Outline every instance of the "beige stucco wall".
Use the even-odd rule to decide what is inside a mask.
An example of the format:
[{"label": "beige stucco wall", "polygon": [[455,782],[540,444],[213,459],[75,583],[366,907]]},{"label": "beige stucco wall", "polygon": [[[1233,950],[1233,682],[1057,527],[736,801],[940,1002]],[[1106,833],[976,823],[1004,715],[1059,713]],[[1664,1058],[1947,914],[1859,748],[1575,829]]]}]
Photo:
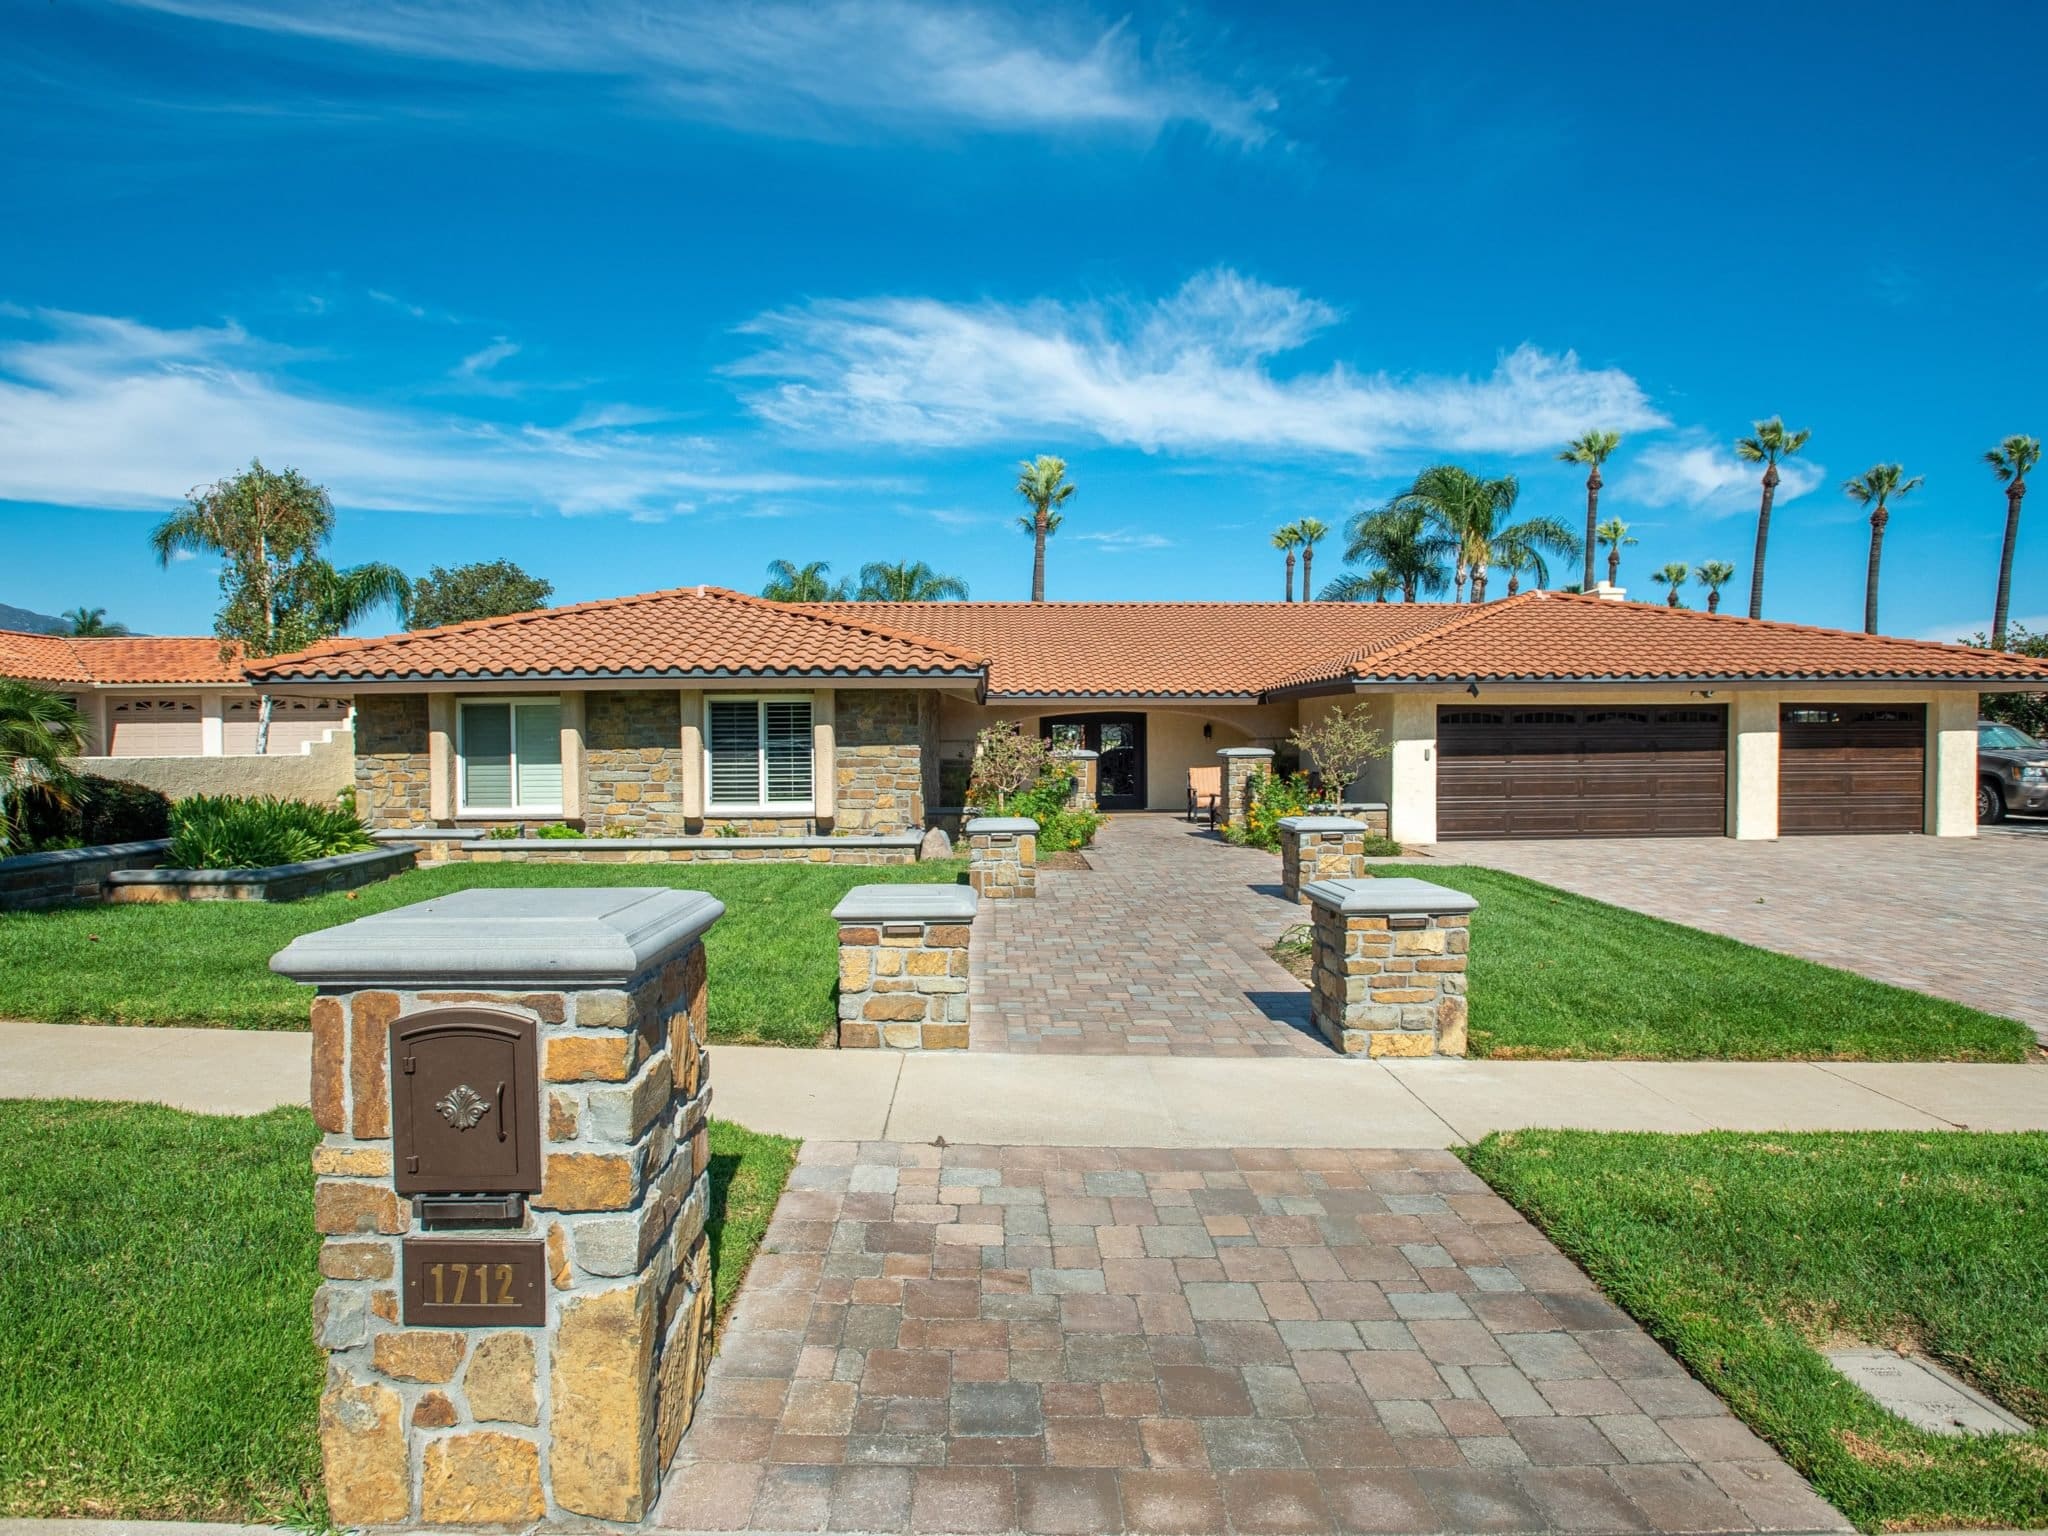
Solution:
[{"label": "beige stucco wall", "polygon": [[330,740],[307,744],[304,751],[288,755],[156,756],[86,757],[69,760],[82,771],[143,784],[176,799],[198,794],[251,796],[266,795],[321,804],[332,803],[343,788],[355,782],[355,739],[352,731],[336,731]]}]

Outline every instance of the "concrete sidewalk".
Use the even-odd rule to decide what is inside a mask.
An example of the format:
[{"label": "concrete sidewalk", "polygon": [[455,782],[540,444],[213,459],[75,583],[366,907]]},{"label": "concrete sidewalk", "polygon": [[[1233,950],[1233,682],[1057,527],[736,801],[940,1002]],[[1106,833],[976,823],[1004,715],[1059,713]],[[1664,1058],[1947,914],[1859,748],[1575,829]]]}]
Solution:
[{"label": "concrete sidewalk", "polygon": [[[712,1052],[717,1114],[755,1129],[826,1140],[1128,1147],[1445,1147],[1505,1129],[1535,1126],[1682,1132],[1710,1130],[2048,1130],[2048,1068],[2039,1065],[1420,1061],[1389,1064],[1339,1060],[1086,1057],[813,1051],[719,1045]],[[0,1096],[151,1100],[201,1112],[248,1114],[307,1100],[310,1037],[303,1034],[0,1023]]]}]

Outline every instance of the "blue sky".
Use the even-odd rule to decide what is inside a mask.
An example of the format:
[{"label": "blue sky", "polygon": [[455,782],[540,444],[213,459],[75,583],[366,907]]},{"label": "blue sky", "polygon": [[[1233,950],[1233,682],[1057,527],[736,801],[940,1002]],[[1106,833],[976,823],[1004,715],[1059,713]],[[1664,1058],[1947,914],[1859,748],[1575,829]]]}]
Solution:
[{"label": "blue sky", "polygon": [[[328,484],[341,510],[335,557],[424,567],[505,555],[554,580],[560,601],[701,581],[758,589],[766,560],[924,558],[989,599],[1028,596],[1030,543],[1015,530],[1014,461],[1038,451],[1065,455],[1080,489],[1049,557],[1054,598],[1274,598],[1281,584],[1270,528],[1306,514],[1336,525],[1437,459],[1522,476],[1524,509],[1583,517],[1582,480],[1553,451],[1588,425],[1624,431],[1602,507],[1635,526],[1623,580],[1640,596],[1664,560],[1731,559],[1746,595],[1757,479],[1728,449],[1753,418],[1778,412],[1815,436],[1779,494],[1767,614],[1858,627],[1867,529],[1839,482],[1880,459],[1928,479],[1895,513],[1885,551],[1884,628],[1943,637],[1987,624],[2005,503],[1980,454],[2009,432],[2048,432],[2045,124],[2030,7],[1801,6],[1756,26],[1672,7],[1476,5],[1116,8],[856,0],[827,5],[400,5],[388,0],[43,0],[9,10],[0,84],[0,600],[50,611],[88,602],[155,633],[206,630],[215,586],[200,562],[157,570],[144,535],[185,491],[259,455]],[[2048,627],[2048,510],[2037,506],[2021,543],[2014,611]]]}]

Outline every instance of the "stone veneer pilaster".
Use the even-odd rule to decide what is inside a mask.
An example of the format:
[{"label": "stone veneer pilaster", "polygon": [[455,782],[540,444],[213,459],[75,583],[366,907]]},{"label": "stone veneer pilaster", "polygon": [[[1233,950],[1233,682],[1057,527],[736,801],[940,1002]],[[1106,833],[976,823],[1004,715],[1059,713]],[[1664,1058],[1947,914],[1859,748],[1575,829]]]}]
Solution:
[{"label": "stone veneer pilaster", "polygon": [[1366,877],[1364,844],[1369,830],[1366,823],[1344,817],[1320,816],[1289,816],[1278,822],[1283,890],[1289,899],[1306,904],[1305,887],[1317,881]]},{"label": "stone veneer pilaster", "polygon": [[1073,776],[1073,785],[1067,801],[1067,808],[1093,813],[1097,808],[1099,753],[1082,748],[1057,751],[1054,757],[1067,765]]},{"label": "stone veneer pilaster", "polygon": [[1311,1018],[1324,1037],[1345,1054],[1379,1057],[1465,1056],[1468,1018],[1466,982],[1470,916],[1478,901],[1465,893],[1412,878],[1320,881],[1305,889],[1313,909],[1314,965],[1311,986]]},{"label": "stone veneer pilaster", "polygon": [[969,1043],[968,1018],[970,931],[979,900],[972,889],[955,885],[870,885],[855,887],[832,911],[839,933],[839,1044],[841,1048],[966,1049]]},{"label": "stone veneer pilaster", "polygon": [[1271,772],[1274,752],[1271,748],[1250,747],[1220,748],[1216,754],[1222,761],[1222,785],[1218,821],[1221,826],[1231,826],[1245,821],[1249,809],[1246,787],[1253,775]]},{"label": "stone veneer pilaster", "polygon": [[425,825],[432,819],[427,699],[425,694],[363,694],[355,700],[355,781],[358,815],[372,828],[408,828]]},{"label": "stone veneer pilaster", "polygon": [[977,817],[967,822],[964,829],[970,845],[969,883],[975,893],[986,899],[1036,898],[1036,838],[1039,830],[1037,822],[1029,818]]},{"label": "stone veneer pilaster", "polygon": [[834,713],[835,830],[857,832],[923,831],[925,810],[922,694],[908,690],[841,689],[837,690]]},{"label": "stone veneer pilaster", "polygon": [[681,836],[687,831],[681,801],[680,695],[673,689],[595,690],[585,694],[583,820],[592,835]]},{"label": "stone veneer pilaster", "polygon": [[[315,1222],[323,1238],[314,1332],[329,1361],[318,1421],[330,1515],[342,1527],[638,1522],[648,1515],[701,1388],[712,1336],[704,932],[724,909],[703,892],[612,888],[466,891],[300,937],[271,963],[276,971],[319,987],[312,1008]],[[453,1009],[482,1010],[535,1022],[538,1044],[541,1183],[515,1228],[435,1230],[433,1237],[540,1244],[547,1277],[544,1326],[406,1327],[402,1243],[427,1232],[409,1200],[394,1191],[391,1027]]]}]

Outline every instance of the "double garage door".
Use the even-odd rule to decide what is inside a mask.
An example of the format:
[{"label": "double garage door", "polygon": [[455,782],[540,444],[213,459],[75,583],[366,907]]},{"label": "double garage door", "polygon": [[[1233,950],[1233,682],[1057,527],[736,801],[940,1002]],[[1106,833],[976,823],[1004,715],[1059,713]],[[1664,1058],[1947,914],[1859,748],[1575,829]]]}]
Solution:
[{"label": "double garage door", "polygon": [[[1722,835],[1727,826],[1727,712],[1722,706],[1548,706],[1443,707],[1438,714],[1438,834],[1442,839]],[[1780,834],[1918,832],[1924,824],[1924,707],[1799,703],[1782,708],[1780,727]]]}]

